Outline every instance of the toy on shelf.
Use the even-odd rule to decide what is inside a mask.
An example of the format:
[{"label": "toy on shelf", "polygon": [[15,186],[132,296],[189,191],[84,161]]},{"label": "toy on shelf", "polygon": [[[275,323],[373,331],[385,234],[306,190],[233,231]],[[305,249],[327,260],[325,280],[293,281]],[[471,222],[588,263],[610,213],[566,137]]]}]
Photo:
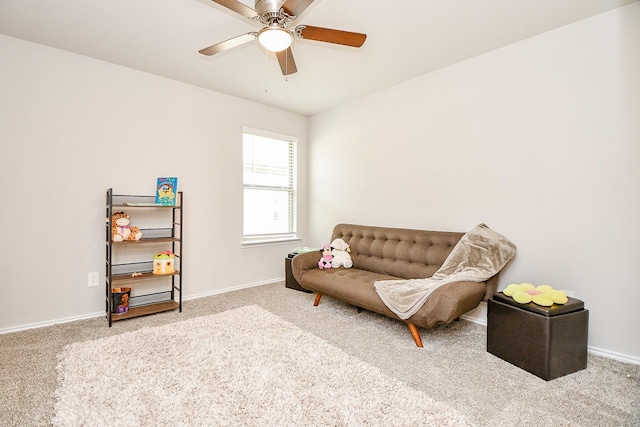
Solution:
[{"label": "toy on shelf", "polygon": [[115,212],[112,216],[111,220],[112,224],[112,235],[111,237],[113,242],[134,241],[139,241],[142,237],[142,233],[138,227],[130,225],[130,221],[129,216],[123,212]]},{"label": "toy on shelf", "polygon": [[175,272],[175,263],[174,265],[175,258],[175,254],[170,251],[166,251],[156,254],[153,258],[153,274],[171,274]]},{"label": "toy on shelf", "polygon": [[113,301],[112,308],[112,313],[117,314],[123,314],[128,312],[129,308],[129,302],[130,298],[131,288],[125,287],[120,288],[112,288],[112,297]]}]

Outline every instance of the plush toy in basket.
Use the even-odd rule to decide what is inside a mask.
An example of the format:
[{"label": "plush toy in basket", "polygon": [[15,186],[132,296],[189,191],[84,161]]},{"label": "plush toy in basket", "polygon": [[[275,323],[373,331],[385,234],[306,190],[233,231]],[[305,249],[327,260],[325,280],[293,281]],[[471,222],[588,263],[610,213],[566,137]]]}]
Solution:
[{"label": "plush toy in basket", "polygon": [[112,224],[112,234],[111,238],[113,242],[134,241],[140,240],[142,237],[142,233],[137,226],[131,226],[129,216],[123,212],[115,212],[112,216],[111,220]]}]

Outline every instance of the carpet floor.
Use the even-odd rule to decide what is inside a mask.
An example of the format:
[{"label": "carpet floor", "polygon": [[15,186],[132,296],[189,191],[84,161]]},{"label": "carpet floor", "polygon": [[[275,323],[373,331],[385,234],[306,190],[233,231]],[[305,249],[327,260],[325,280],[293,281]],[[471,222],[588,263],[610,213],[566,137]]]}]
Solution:
[{"label": "carpet floor", "polygon": [[140,426],[274,426],[348,426],[355,425],[412,427],[426,425],[458,427],[472,426],[456,410],[442,403],[435,402],[423,393],[411,388],[310,333],[302,330],[255,304],[218,313],[67,346],[59,358],[54,427],[72,427],[89,425]]},{"label": "carpet floor", "polygon": [[13,333],[0,336],[0,426],[50,426],[54,418],[58,381],[56,369],[58,358],[67,345],[116,336],[143,329],[214,314],[250,305],[257,305],[301,329],[318,337],[356,359],[375,367],[387,375],[439,402],[443,402],[463,414],[472,423],[479,426],[640,426],[640,367],[589,354],[587,369],[547,382],[512,365],[486,352],[486,327],[464,321],[428,330],[420,329],[425,347],[417,348],[404,324],[366,311],[359,312],[353,307],[325,297],[318,307],[313,307],[313,295],[285,288],[283,283],[276,283],[184,302],[184,313],[171,312],[118,322],[108,329],[105,318],[95,318]]}]

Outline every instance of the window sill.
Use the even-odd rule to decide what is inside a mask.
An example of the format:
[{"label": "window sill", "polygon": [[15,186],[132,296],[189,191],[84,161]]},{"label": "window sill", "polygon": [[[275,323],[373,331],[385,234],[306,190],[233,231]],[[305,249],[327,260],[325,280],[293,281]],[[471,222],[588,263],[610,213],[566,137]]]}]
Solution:
[{"label": "window sill", "polygon": [[303,239],[295,237],[286,237],[288,238],[275,239],[271,239],[249,240],[241,242],[241,247],[244,248],[262,247],[267,246],[272,246],[291,243],[295,242],[299,242]]}]

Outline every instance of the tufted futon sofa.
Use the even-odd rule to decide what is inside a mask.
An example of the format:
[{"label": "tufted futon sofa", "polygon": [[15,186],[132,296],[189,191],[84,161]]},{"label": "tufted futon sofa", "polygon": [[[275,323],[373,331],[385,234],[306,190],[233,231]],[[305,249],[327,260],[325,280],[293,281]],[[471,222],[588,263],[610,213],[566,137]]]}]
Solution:
[{"label": "tufted futon sofa", "polygon": [[[323,295],[338,299],[360,308],[400,320],[383,302],[374,288],[374,282],[381,280],[430,278],[442,265],[451,251],[465,233],[432,231],[344,224],[335,225],[331,239],[341,238],[350,245],[353,268],[318,269],[320,254],[316,252],[307,252],[294,257],[291,264],[294,277],[303,288],[316,292],[314,306],[318,305]],[[456,320],[463,314],[475,308],[484,300],[488,300],[497,290],[497,274],[486,282],[452,282],[436,289],[414,315],[405,320],[417,346],[423,347],[418,327],[429,328]]]}]

